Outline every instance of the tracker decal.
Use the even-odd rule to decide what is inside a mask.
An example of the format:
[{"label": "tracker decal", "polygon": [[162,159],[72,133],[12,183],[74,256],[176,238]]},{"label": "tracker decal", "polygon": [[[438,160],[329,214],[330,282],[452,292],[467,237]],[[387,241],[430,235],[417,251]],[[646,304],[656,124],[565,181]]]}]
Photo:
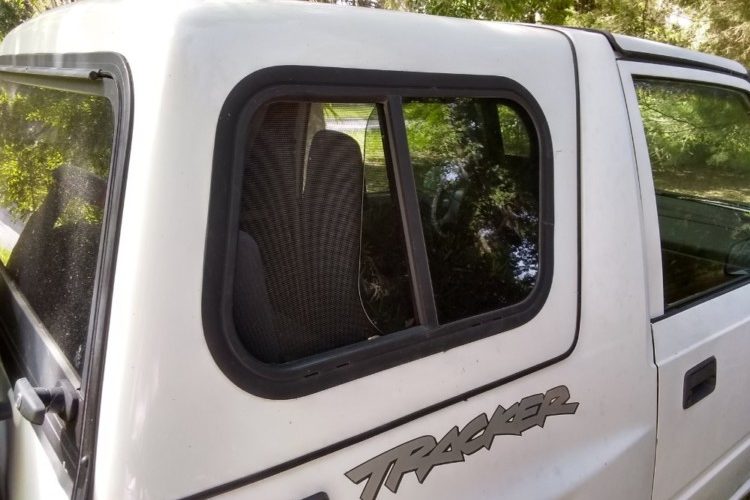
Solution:
[{"label": "tracker decal", "polygon": [[439,441],[431,435],[422,436],[400,445],[373,458],[349,471],[344,475],[356,484],[366,481],[360,500],[375,500],[383,484],[393,493],[397,493],[402,477],[413,471],[421,485],[435,466],[464,461],[465,457],[485,448],[490,450],[496,436],[505,435],[521,436],[525,431],[535,426],[544,427],[546,418],[555,415],[574,414],[579,406],[577,402],[568,402],[570,395],[568,388],[562,385],[549,390],[544,394],[537,394],[526,397],[506,409],[499,405],[490,419],[483,413],[473,419],[460,430],[456,425]]}]

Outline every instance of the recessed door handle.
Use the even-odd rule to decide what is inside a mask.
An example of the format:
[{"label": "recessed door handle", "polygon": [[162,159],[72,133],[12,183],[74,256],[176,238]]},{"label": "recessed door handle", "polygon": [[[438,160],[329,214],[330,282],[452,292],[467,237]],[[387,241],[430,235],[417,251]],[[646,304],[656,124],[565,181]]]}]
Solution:
[{"label": "recessed door handle", "polygon": [[684,378],[683,401],[683,409],[687,409],[706,397],[713,392],[716,386],[716,358],[712,356],[693,367],[686,373]]}]

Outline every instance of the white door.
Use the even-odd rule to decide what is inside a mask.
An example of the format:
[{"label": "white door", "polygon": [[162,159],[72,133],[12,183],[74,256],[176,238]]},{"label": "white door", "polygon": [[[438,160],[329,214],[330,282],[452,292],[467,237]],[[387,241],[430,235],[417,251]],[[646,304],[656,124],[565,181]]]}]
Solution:
[{"label": "white door", "polygon": [[750,203],[750,84],[745,80],[717,73],[648,64],[622,63],[621,67],[639,153],[648,147],[649,155],[640,155],[639,160],[647,225],[652,236],[649,251],[652,275],[657,277],[651,294],[660,302],[652,315],[655,355],[659,376],[657,457],[654,484],[654,499],[689,496],[700,498],[728,497],[750,478],[750,401],[745,394],[750,380]]}]

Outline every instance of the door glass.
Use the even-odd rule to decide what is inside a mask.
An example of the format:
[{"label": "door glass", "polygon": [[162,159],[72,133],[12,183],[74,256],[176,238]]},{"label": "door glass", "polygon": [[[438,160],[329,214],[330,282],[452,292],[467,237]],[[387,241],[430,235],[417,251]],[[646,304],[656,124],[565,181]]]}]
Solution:
[{"label": "door glass", "polygon": [[661,239],[665,304],[669,306],[682,302],[750,274],[750,102],[746,93],[727,88],[703,84],[643,78],[636,80],[636,88],[648,146],[656,194]]},{"label": "door glass", "polygon": [[114,119],[110,102],[104,97],[9,83],[0,81],[0,257],[9,277],[13,280],[45,327],[75,369],[80,373],[86,345],[113,138]]},{"label": "door glass", "polygon": [[420,202],[420,209],[439,322],[445,323],[519,303],[530,294],[535,285],[539,269],[539,163],[536,138],[527,114],[516,106],[499,99],[451,98],[447,99],[405,99],[403,107],[410,153]]}]

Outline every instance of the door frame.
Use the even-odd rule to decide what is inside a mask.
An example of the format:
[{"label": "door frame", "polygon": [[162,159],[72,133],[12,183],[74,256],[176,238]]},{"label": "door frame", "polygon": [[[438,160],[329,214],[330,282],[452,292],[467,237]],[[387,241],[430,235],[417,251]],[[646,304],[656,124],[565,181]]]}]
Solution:
[{"label": "door frame", "polygon": [[[38,54],[0,55],[0,76],[15,83],[100,95],[107,98],[113,107],[114,131],[110,169],[102,230],[84,363],[81,375],[77,375],[8,276],[4,269],[0,269],[0,289],[13,297],[0,318],[7,336],[3,338],[6,366],[11,372],[9,381],[26,376],[33,385],[46,385],[61,378],[67,379],[78,390],[81,404],[78,418],[70,430],[64,430],[63,422],[55,415],[47,414],[42,425],[32,427],[43,446],[64,490],[73,498],[86,498],[90,492],[96,442],[97,424],[110,305],[132,127],[133,107],[132,81],[128,64],[123,56],[113,53],[86,53],[82,54]],[[14,333],[7,323],[10,318],[21,329]],[[47,362],[39,363],[42,358]]]},{"label": "door frame", "polygon": [[[682,441],[675,435],[677,429],[693,425],[700,427],[706,424],[706,412],[720,413],[726,410],[729,421],[737,421],[737,412],[721,404],[736,399],[738,391],[726,375],[731,371],[737,346],[733,344],[747,326],[748,317],[740,311],[749,291],[750,276],[734,280],[706,291],[695,297],[667,307],[664,297],[661,240],[655,190],[648,147],[634,84],[634,77],[643,77],[724,87],[750,94],[750,81],[723,72],[682,66],[620,60],[618,65],[629,115],[642,200],[645,254],[654,357],[659,381],[657,427],[657,443],[653,496],[691,496],[697,494],[714,496],[732,492],[717,491],[717,485],[726,484],[739,467],[750,462],[750,435],[734,436],[740,439],[718,457],[713,456],[715,448],[705,460],[705,465],[698,456],[694,460],[691,451],[701,446],[691,439],[693,448],[685,444],[684,450],[675,449],[674,443]],[[686,408],[683,400],[687,373],[712,357],[716,367],[716,386],[725,390],[716,393],[719,399],[711,400]],[[683,465],[691,471],[689,477],[676,479],[670,484],[668,470],[660,472],[660,464],[669,463],[665,455],[686,455]],[[726,445],[727,437],[734,439],[731,431],[718,435]],[[742,373],[734,374],[736,383],[741,383]],[[715,429],[706,429],[707,435]]]}]

